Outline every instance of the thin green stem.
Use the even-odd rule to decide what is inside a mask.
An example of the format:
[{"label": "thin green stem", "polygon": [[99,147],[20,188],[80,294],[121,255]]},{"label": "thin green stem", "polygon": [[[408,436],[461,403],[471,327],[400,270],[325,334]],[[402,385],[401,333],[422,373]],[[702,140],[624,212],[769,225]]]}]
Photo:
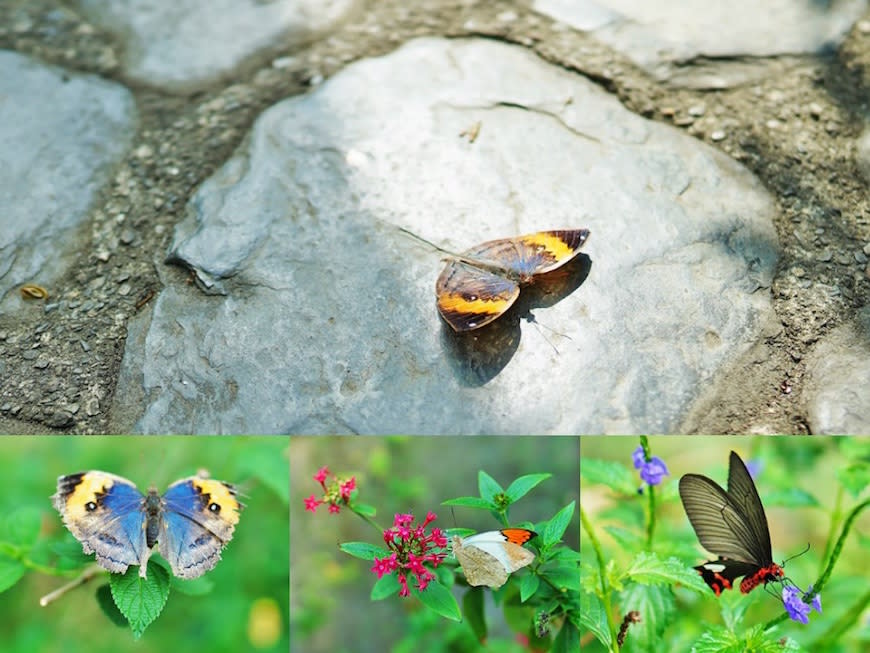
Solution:
[{"label": "thin green stem", "polygon": [[[650,484],[647,489],[648,491],[647,495],[648,497],[646,533],[647,535],[645,549],[651,552],[656,524],[655,516],[656,512],[655,488]],[[644,459],[647,463],[651,461],[651,455],[647,436],[641,435],[640,440],[644,455]]]},{"label": "thin green stem", "polygon": [[617,627],[613,617],[611,603],[611,589],[606,579],[606,565],[600,543],[596,536],[592,525],[580,504],[580,511],[581,522],[591,542],[596,555],[599,569],[599,575],[601,586],[601,597],[608,623],[611,635],[611,649],[614,653],[618,653],[619,649],[617,642]]}]

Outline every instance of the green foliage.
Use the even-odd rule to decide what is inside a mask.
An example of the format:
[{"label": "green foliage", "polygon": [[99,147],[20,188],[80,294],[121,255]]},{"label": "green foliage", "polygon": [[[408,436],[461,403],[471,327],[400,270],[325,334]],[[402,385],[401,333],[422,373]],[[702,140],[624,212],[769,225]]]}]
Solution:
[{"label": "green foliage", "polygon": [[[745,596],[737,590],[726,590],[717,598],[692,567],[715,556],[702,550],[680,504],[677,473],[656,487],[644,486],[642,494],[637,492],[640,479],[632,464],[631,453],[638,440],[611,441],[607,453],[619,460],[581,459],[582,491],[598,498],[594,516],[580,511],[585,535],[580,577],[582,604],[580,615],[583,631],[598,641],[588,651],[655,653],[662,651],[726,652],[811,651],[822,653],[863,651],[867,643],[857,636],[870,599],[865,583],[851,583],[850,576],[864,573],[865,564],[853,554],[859,547],[846,545],[856,538],[855,520],[869,508],[870,475],[864,470],[870,460],[870,448],[847,437],[817,442],[802,438],[764,438],[755,440],[745,439],[738,445],[741,451],[754,443],[754,455],[743,459],[763,462],[756,482],[770,521],[775,557],[781,550],[776,525],[786,515],[797,542],[811,541],[811,551],[788,562],[787,576],[803,588],[824,589],[825,614],[812,613],[808,626],[789,620],[781,602],[760,588]],[[672,460],[683,460],[681,472],[703,473],[725,486],[729,446],[715,439],[695,438],[649,438],[649,449],[673,467]],[[719,467],[686,469],[687,448],[700,452],[721,451]],[[822,512],[829,523],[821,535],[798,531],[807,515],[817,519]],[[628,627],[622,647],[616,641],[621,624]],[[640,620],[621,623],[629,611],[635,611]],[[778,597],[779,585],[767,588]],[[846,496],[865,499],[853,504]]]},{"label": "green foliage", "polygon": [[146,627],[154,621],[163,609],[169,596],[170,580],[170,572],[165,565],[152,562],[148,566],[147,578],[141,578],[138,567],[129,567],[124,574],[109,574],[109,584],[112,597],[117,608],[129,623],[135,638],[140,638]]},{"label": "green foliage", "polygon": [[[174,649],[250,650],[253,616],[258,600],[267,597],[278,605],[278,621],[272,620],[273,639],[262,650],[272,652],[288,650],[286,615],[289,609],[287,591],[289,581],[288,542],[289,465],[286,438],[173,437],[79,437],[37,438],[21,437],[0,439],[0,515],[0,584],[5,608],[0,627],[4,653],[54,651],[99,653],[152,652]],[[162,492],[171,482],[207,469],[213,477],[236,484],[245,507],[232,539],[217,566],[199,579],[183,580],[172,577],[167,564],[155,553],[148,562],[146,579],[139,578],[139,566],[131,566],[125,574],[111,574],[95,565],[94,555],[84,555],[81,544],[65,529],[50,500],[58,476],[97,468],[128,477],[144,491],[152,484]],[[53,592],[45,607],[37,607],[45,592]]]}]

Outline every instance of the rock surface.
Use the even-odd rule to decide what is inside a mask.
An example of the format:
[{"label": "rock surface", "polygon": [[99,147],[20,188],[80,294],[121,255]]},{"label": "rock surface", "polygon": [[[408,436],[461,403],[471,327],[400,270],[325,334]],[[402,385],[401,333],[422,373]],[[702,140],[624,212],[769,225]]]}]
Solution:
[{"label": "rock surface", "polygon": [[0,194],[3,210],[0,238],[0,313],[26,310],[25,301],[16,289],[22,285],[32,283],[45,287],[51,299],[53,281],[67,269],[68,259],[76,254],[69,246],[75,230],[87,216],[97,191],[106,183],[113,168],[129,146],[136,124],[136,110],[132,95],[124,88],[96,77],[71,74],[12,52],[0,51],[0,125],[4,126],[0,142]]},{"label": "rock surface", "polygon": [[[127,364],[143,370],[144,414],[132,428],[148,432],[548,433],[669,431],[720,364],[745,347],[770,309],[768,291],[778,250],[771,200],[752,176],[725,156],[674,129],[638,118],[594,85],[547,64],[522,49],[490,42],[420,39],[387,56],[352,65],[311,94],[275,105],[256,122],[249,143],[198,191],[176,233],[169,257],[193,269],[209,295],[169,284],[156,303],[143,350],[127,349]],[[404,229],[455,252],[492,238],[567,227],[587,227],[592,231],[580,287],[560,301],[534,312],[540,328],[507,314],[498,328],[456,339],[432,307],[442,254],[406,236]],[[478,121],[481,129],[473,144],[459,134]]]}]

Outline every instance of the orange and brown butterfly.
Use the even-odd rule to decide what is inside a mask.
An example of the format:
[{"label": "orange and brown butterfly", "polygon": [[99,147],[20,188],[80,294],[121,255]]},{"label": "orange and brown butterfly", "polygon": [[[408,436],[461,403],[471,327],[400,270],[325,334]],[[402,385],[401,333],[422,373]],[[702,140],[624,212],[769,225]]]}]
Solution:
[{"label": "orange and brown butterfly", "polygon": [[535,276],[550,272],[564,265],[576,257],[591,232],[586,229],[543,231],[518,237],[493,240],[476,246],[450,259],[436,282],[437,307],[442,317],[457,332],[471,331],[487,325],[505,313],[518,298],[521,286],[531,283]]},{"label": "orange and brown butterfly", "polygon": [[484,585],[494,588],[498,588],[505,584],[510,574],[532,563],[535,558],[535,554],[521,546],[538,535],[535,532],[524,528],[507,528],[502,530],[479,533],[466,538],[452,536],[452,552],[462,568],[469,585],[474,586]]}]

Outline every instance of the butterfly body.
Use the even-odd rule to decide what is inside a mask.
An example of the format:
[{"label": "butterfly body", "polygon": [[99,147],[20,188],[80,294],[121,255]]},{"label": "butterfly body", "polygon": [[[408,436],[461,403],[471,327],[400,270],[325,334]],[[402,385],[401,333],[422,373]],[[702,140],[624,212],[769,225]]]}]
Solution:
[{"label": "butterfly body", "polygon": [[735,579],[744,576],[740,586],[741,593],[747,593],[759,585],[780,580],[784,575],[783,568],[773,562],[768,523],[759,495],[744,463],[735,452],[731,452],[729,462],[728,490],[724,489],[706,476],[688,473],[680,479],[679,492],[687,515],[703,547],[717,555],[717,559],[694,567],[718,597],[723,590],[732,588]]},{"label": "butterfly body", "polygon": [[532,283],[535,276],[551,272],[574,259],[589,236],[587,229],[544,231],[517,237],[488,241],[450,259],[436,282],[436,293],[438,309],[445,321],[456,331],[469,331],[485,326],[506,312],[519,296],[520,286]]},{"label": "butterfly body", "polygon": [[60,477],[53,500],[67,527],[80,542],[86,554],[95,554],[97,564],[114,573],[124,573],[130,565],[139,565],[139,576],[146,577],[147,563],[154,546],[167,561],[176,576],[187,579],[199,577],[217,564],[222,549],[231,538],[242,506],[232,485],[217,480],[192,477],[179,480],[172,484],[161,497],[153,487],[144,496],[131,481],[116,475],[95,470]]},{"label": "butterfly body", "polygon": [[453,553],[462,568],[469,585],[476,586],[482,585],[497,588],[505,584],[509,575],[534,561],[536,555],[521,545],[537,535],[529,529],[512,528],[498,531],[492,531],[476,534],[467,538],[453,537]]}]

